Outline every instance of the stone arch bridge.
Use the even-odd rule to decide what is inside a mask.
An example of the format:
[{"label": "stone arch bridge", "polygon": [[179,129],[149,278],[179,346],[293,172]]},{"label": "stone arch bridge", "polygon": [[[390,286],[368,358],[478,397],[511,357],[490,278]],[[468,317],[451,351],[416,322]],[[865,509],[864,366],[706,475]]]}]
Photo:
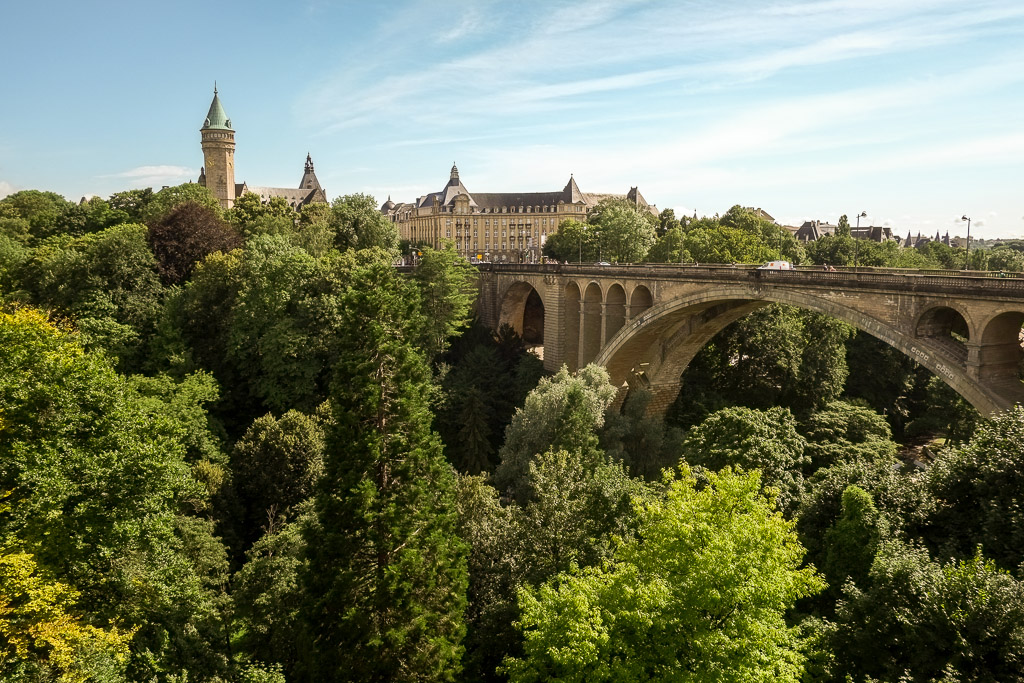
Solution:
[{"label": "stone arch bridge", "polygon": [[1024,386],[1018,376],[1022,358],[1021,331],[1024,320],[1024,279],[995,277],[990,274],[900,270],[850,269],[829,272],[819,269],[763,270],[748,266],[505,264],[482,264],[477,311],[483,321],[496,329],[502,322],[512,325],[530,345],[541,346],[545,368],[554,371],[566,364],[571,371],[591,362],[606,366],[616,387],[642,387],[652,392],[651,412],[663,412],[678,396],[682,372],[702,346],[726,326],[762,306],[776,301],[828,314],[874,336],[905,353],[946,382],[984,415],[1024,402]]}]

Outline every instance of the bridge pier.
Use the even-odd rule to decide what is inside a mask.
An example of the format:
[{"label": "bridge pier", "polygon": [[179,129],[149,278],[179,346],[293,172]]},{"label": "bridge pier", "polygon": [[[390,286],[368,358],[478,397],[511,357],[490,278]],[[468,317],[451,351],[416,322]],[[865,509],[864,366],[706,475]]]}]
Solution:
[{"label": "bridge pier", "polygon": [[601,305],[600,344],[599,348],[603,348],[607,342],[608,312],[608,303],[602,300]]},{"label": "bridge pier", "polygon": [[651,394],[651,398],[646,411],[649,417],[663,418],[668,410],[676,400],[679,394],[681,387],[681,379],[674,382],[663,382],[651,385],[648,390]]},{"label": "bridge pier", "polygon": [[681,389],[682,383],[681,376],[665,381],[652,382],[646,374],[638,373],[628,378],[626,382],[619,386],[617,393],[610,405],[610,410],[617,412],[621,410],[624,403],[631,391],[646,391],[651,395],[645,411],[647,417],[663,418],[669,408],[675,401]]},{"label": "bridge pier", "polygon": [[583,360],[586,356],[585,337],[584,332],[586,328],[585,321],[585,310],[582,301],[580,307],[577,332],[576,336],[577,340],[577,351],[576,358],[577,360],[576,367],[569,368],[574,372],[587,363]]},{"label": "bridge pier", "polygon": [[542,298],[544,307],[543,346],[543,362],[545,369],[554,372],[561,368],[562,364],[567,362],[566,353],[566,327],[563,321],[566,320],[566,299],[560,290],[562,284],[560,280],[553,276],[545,276],[545,291]]}]

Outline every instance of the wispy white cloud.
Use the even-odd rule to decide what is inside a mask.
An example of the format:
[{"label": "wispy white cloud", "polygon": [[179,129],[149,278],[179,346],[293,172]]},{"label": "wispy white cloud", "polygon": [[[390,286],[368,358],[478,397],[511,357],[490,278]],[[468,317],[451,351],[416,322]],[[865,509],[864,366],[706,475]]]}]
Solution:
[{"label": "wispy white cloud", "polygon": [[[635,137],[590,148],[526,145],[496,145],[489,147],[486,165],[500,164],[503,174],[520,167],[532,174],[538,158],[566,158],[583,168],[620,177],[632,174],[661,179],[698,189],[733,184],[783,185],[798,181],[846,178],[884,168],[927,168],[954,162],[960,166],[1018,160],[1024,135],[1014,132],[964,138],[938,144],[931,138],[916,139],[911,131],[901,140],[887,140],[882,152],[863,153],[859,150],[872,141],[857,137],[845,140],[834,131],[850,124],[859,126],[910,110],[923,112],[942,103],[951,91],[969,96],[976,89],[1003,87],[1024,82],[1024,64],[972,69],[923,82],[888,84],[874,88],[860,88],[758,104],[670,137]],[[835,150],[851,150],[847,155],[833,154],[807,162],[793,156],[814,151],[819,137]],[[744,165],[763,160],[777,161],[777,169],[767,178],[760,162],[747,174]]]},{"label": "wispy white cloud", "polygon": [[158,186],[168,184],[177,184],[198,177],[199,170],[188,167],[172,165],[149,165],[137,167],[123,172],[99,176],[103,178],[125,179],[131,187],[141,187]]},{"label": "wispy white cloud", "polygon": [[[526,28],[515,27],[494,36],[494,40],[475,41],[467,52],[434,60],[429,52],[420,52],[402,68],[382,75],[371,71],[351,72],[350,65],[304,97],[299,109],[309,114],[314,125],[325,125],[332,131],[400,119],[444,126],[480,125],[522,116],[558,113],[581,117],[599,116],[602,110],[622,107],[622,100],[594,105],[594,98],[631,96],[672,88],[693,93],[722,89],[728,81],[747,82],[765,79],[781,71],[965,42],[978,28],[991,29],[1001,18],[1024,15],[1024,10],[1002,5],[964,8],[945,0],[893,7],[881,2],[795,3],[758,12],[753,9],[711,12],[693,4],[660,4],[582,3],[535,9],[536,19]],[[408,48],[403,40],[380,46],[389,65]],[[450,33],[461,36],[471,25],[483,32],[475,15],[468,11]],[[487,23],[504,27],[505,18],[497,8]]]},{"label": "wispy white cloud", "polygon": [[15,187],[10,183],[6,181],[0,180],[0,198],[5,197],[17,191]]},{"label": "wispy white cloud", "polygon": [[479,6],[468,5],[461,11],[461,15],[456,23],[446,30],[442,30],[437,36],[436,41],[442,43],[447,43],[472,35],[481,29],[486,17],[485,13]]}]

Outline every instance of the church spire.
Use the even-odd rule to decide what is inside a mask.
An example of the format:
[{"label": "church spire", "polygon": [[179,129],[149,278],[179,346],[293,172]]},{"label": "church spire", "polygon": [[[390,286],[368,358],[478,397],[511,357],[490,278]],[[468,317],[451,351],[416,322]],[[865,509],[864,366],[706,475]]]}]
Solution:
[{"label": "church spire", "polygon": [[456,165],[453,160],[453,165],[451,169],[450,178],[451,181],[459,181],[459,173]]},{"label": "church spire", "polygon": [[219,98],[216,84],[215,82],[214,96],[208,113],[203,125],[202,130],[220,129],[221,130],[231,130],[231,120],[227,117]]},{"label": "church spire", "polygon": [[304,173],[299,186],[302,189],[311,189],[322,190],[314,171],[314,166],[310,155],[308,152],[304,167]]}]

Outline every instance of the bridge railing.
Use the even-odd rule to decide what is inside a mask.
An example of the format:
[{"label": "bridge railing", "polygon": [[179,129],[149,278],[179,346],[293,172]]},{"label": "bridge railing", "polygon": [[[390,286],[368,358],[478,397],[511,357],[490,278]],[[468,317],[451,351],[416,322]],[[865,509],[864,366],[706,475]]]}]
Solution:
[{"label": "bridge railing", "polygon": [[[701,264],[687,263],[683,264],[671,263],[632,263],[603,265],[599,264],[555,263],[550,262],[540,264],[484,263],[476,264],[480,270],[502,272],[606,272],[624,268],[632,271],[638,269],[654,269],[659,271],[706,272],[716,272],[742,270],[762,270],[759,264],[719,264],[713,263]],[[795,272],[823,272],[895,274],[904,275],[922,275],[946,277],[975,277],[1005,279],[1024,279],[1024,273],[1007,271],[994,271],[892,268],[868,266],[834,266],[830,272],[827,266],[811,265],[796,265],[791,270]]]},{"label": "bridge railing", "polygon": [[617,264],[612,265],[559,263],[529,264],[492,264],[478,264],[481,271],[499,273],[582,275],[647,279],[707,279],[752,282],[763,282],[814,284],[832,283],[855,287],[876,287],[893,285],[913,289],[939,289],[959,291],[982,290],[1016,295],[1024,292],[1024,273],[1012,273],[995,271],[954,271],[946,270],[883,268],[863,266],[847,267],[797,266],[790,270],[763,269],[753,264]]}]

